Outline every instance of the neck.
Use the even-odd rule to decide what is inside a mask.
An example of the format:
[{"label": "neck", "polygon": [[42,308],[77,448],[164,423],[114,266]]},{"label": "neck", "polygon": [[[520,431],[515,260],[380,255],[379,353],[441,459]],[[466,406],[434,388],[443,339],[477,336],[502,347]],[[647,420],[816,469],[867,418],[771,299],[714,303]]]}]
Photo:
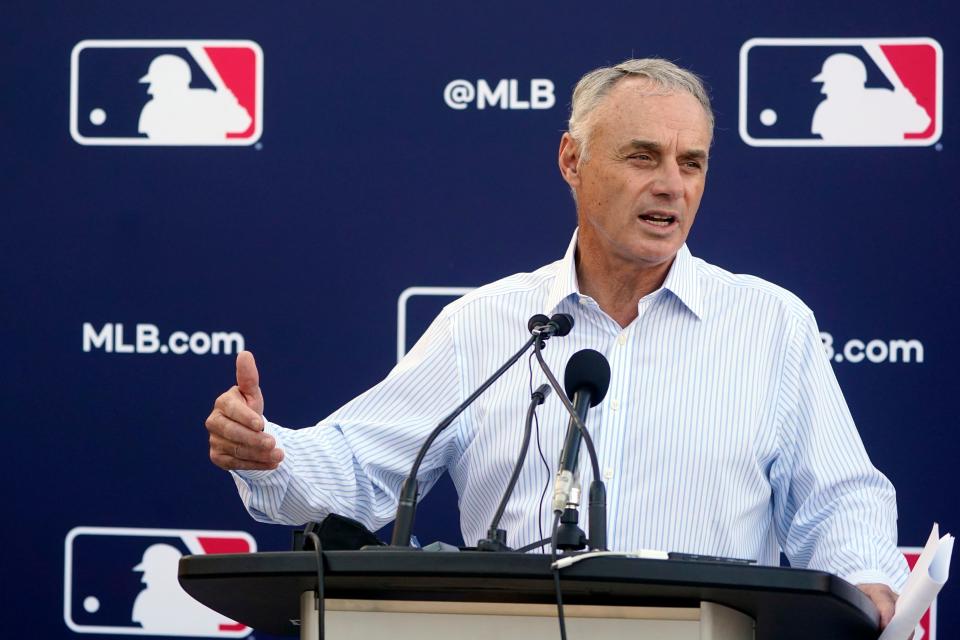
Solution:
[{"label": "neck", "polygon": [[640,299],[661,287],[675,258],[656,265],[640,265],[628,262],[600,252],[581,252],[578,247],[576,259],[577,276],[580,292],[593,298],[604,312],[612,318],[622,327],[628,326],[638,315],[638,304]]}]

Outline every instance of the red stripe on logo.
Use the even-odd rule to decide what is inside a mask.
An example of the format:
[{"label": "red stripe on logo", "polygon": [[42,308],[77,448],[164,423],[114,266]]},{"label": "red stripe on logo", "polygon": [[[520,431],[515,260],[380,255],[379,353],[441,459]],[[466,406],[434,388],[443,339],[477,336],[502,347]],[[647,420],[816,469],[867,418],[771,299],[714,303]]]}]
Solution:
[{"label": "red stripe on logo", "polygon": [[933,46],[924,44],[914,45],[881,45],[880,47],[906,88],[913,94],[919,105],[925,109],[930,117],[930,125],[922,132],[907,133],[903,136],[907,139],[921,139],[930,137],[934,134],[937,117],[936,106],[937,77],[936,70],[936,51]]},{"label": "red stripe on logo", "polygon": [[[931,611],[928,607],[921,618],[919,623],[924,632],[923,640],[936,640],[931,635]],[[906,559],[909,567],[912,570],[919,559],[920,555],[919,553],[903,553]]]},{"label": "red stripe on logo", "polygon": [[254,51],[248,48],[236,47],[205,47],[204,49],[225,84],[234,94],[240,105],[244,107],[251,117],[250,126],[243,132],[228,133],[226,138],[248,138],[253,135],[256,121],[260,116],[256,111],[256,59]]},{"label": "red stripe on logo", "polygon": [[198,540],[205,553],[210,554],[237,553],[246,553],[250,551],[250,546],[248,542],[241,538],[198,537]]}]

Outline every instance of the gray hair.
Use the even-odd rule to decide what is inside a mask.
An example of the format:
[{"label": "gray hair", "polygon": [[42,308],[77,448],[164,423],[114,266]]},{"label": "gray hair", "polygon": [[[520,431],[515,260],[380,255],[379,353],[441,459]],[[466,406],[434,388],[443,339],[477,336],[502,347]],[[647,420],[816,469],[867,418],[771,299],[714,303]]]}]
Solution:
[{"label": "gray hair", "polygon": [[618,82],[627,77],[640,77],[648,79],[666,93],[681,92],[689,93],[700,102],[706,113],[711,133],[714,126],[714,118],[708,94],[702,81],[696,74],[680,67],[670,61],[658,58],[647,58],[643,59],[629,59],[615,66],[598,68],[581,77],[574,90],[571,105],[571,113],[568,124],[568,131],[580,148],[581,161],[586,159],[589,139],[593,126],[590,115]]}]

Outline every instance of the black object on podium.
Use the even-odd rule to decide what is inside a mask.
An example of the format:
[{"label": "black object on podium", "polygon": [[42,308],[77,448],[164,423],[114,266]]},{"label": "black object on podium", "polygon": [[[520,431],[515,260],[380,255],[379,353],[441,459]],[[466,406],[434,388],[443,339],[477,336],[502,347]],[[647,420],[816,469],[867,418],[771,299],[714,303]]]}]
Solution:
[{"label": "black object on podium", "polygon": [[[754,618],[756,640],[779,640],[819,638],[874,639],[878,636],[878,613],[872,602],[858,588],[835,576],[819,571],[719,563],[601,557],[588,559],[562,570],[564,604],[653,607],[698,607],[703,600],[734,609]],[[325,552],[326,597],[339,599],[554,604],[555,596],[549,557],[540,554],[440,553],[365,550]],[[316,558],[312,552],[264,552],[248,554],[220,554],[184,557],[180,560],[179,581],[189,594],[212,609],[260,631],[280,635],[297,635],[301,594],[316,586]]]}]

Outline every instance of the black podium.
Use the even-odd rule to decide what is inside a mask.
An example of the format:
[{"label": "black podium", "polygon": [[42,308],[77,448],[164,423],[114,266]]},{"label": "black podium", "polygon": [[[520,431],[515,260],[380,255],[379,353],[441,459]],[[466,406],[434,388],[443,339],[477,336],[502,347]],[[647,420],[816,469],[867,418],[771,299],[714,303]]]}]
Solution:
[{"label": "black podium", "polygon": [[[561,571],[563,595],[571,637],[622,637],[644,637],[642,633],[621,625],[660,620],[678,622],[672,627],[649,626],[649,637],[704,638],[808,639],[813,638],[876,639],[878,614],[872,602],[856,587],[835,576],[816,571],[719,563],[601,557],[587,559]],[[404,637],[403,624],[419,625],[438,620],[459,630],[459,638],[471,637],[469,630],[498,618],[510,629],[523,627],[523,637],[541,637],[532,631],[538,618],[551,637],[557,637],[554,583],[548,556],[528,554],[463,552],[457,553],[370,550],[324,552],[328,638],[369,636],[373,631],[344,632],[368,621],[391,631],[391,637]],[[264,552],[260,553],[187,556],[180,560],[179,582],[192,597],[224,615],[265,633],[306,636],[316,583],[316,560],[313,552]],[[434,632],[417,632],[420,638],[435,637]],[[486,633],[486,637],[510,637],[501,633]]]}]

